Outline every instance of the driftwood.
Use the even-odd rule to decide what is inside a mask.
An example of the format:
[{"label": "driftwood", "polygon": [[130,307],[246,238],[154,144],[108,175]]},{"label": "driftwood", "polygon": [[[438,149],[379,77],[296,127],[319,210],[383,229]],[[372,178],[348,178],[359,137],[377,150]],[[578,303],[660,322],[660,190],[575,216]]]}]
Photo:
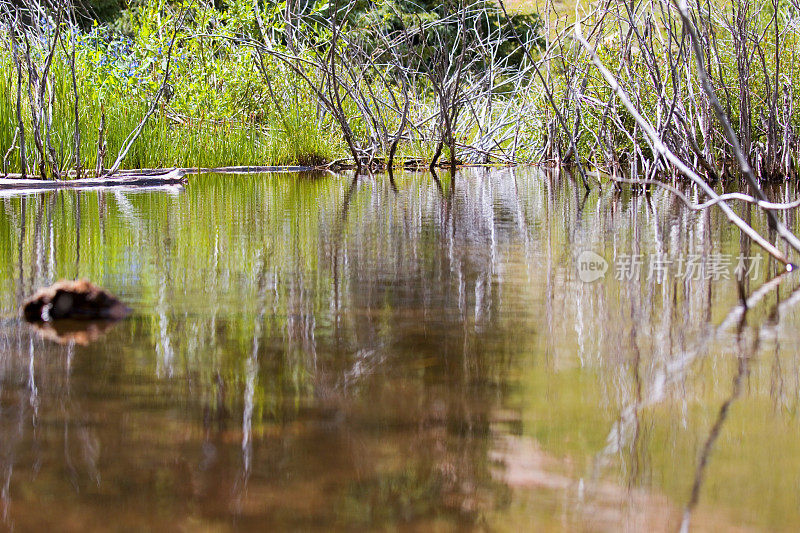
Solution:
[{"label": "driftwood", "polygon": [[[52,190],[77,189],[116,188],[124,187],[137,188],[150,188],[186,184],[188,174],[206,174],[210,173],[225,174],[289,173],[306,172],[323,172],[331,169],[323,167],[295,166],[230,166],[226,167],[207,168],[203,167],[196,168],[148,169],[119,170],[112,176],[104,176],[76,179],[62,179],[50,180],[31,178],[26,178],[19,174],[9,174],[4,177],[0,177],[0,193],[7,191],[38,192]],[[66,174],[67,177],[74,175],[74,171]]]},{"label": "driftwood", "polygon": [[42,190],[65,189],[75,189],[128,186],[135,187],[146,187],[184,183],[186,172],[182,169],[177,169],[161,174],[122,174],[113,176],[67,180],[59,179],[54,180],[10,178],[0,179],[0,190]]}]

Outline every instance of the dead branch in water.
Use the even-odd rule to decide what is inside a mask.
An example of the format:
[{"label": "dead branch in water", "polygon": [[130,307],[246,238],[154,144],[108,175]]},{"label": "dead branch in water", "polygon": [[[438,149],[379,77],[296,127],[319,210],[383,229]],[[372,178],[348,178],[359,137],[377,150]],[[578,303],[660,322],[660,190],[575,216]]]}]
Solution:
[{"label": "dead branch in water", "polygon": [[607,69],[591,46],[583,36],[580,25],[575,25],[575,37],[587,51],[595,65],[620,101],[630,113],[636,122],[648,137],[654,150],[659,154],[664,157],[684,175],[700,187],[702,191],[719,205],[729,220],[758,244],[771,255],[791,269],[791,262],[781,251],[737,215],[701,177],[670,150],[664,143],[655,129],[638,111],[631,101],[627,94],[620,86],[613,74]]}]

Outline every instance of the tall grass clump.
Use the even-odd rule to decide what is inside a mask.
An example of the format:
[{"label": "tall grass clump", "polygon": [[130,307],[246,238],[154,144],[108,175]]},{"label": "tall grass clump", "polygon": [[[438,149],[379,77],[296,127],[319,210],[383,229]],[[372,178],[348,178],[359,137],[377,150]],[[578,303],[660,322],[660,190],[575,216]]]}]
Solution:
[{"label": "tall grass clump", "polygon": [[12,153],[15,142],[15,134],[17,134],[17,126],[15,100],[13,97],[15,90],[13,70],[5,58],[6,54],[0,51],[0,95],[0,155],[3,159],[3,168],[0,169],[3,173],[7,172],[9,167],[18,168],[19,166],[18,155]]}]

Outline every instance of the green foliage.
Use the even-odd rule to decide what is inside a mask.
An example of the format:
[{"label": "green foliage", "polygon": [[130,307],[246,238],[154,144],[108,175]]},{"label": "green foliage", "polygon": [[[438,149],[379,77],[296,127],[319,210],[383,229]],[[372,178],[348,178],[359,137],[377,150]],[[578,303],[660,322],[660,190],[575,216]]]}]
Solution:
[{"label": "green foliage", "polygon": [[126,0],[79,0],[76,4],[76,10],[79,15],[78,19],[82,21],[85,25],[90,26],[92,20],[103,22],[113,22],[127,6]]},{"label": "green foliage", "polygon": [[[225,38],[195,38],[202,28],[228,35],[235,34],[250,22],[235,8],[220,12],[210,7],[194,7],[185,25],[178,31],[170,61],[172,97],[162,101],[131,150],[123,168],[295,164],[317,165],[333,159],[338,153],[325,120],[318,120],[309,95],[297,90],[289,73],[275,63],[268,66],[277,101],[270,100],[263,75],[256,68],[254,52]],[[129,35],[111,27],[97,25],[88,32],[66,34],[67,49],[58,49],[52,65],[53,79],[52,140],[58,155],[59,168],[73,168],[74,102],[69,59],[70,35],[75,37],[75,58],[80,116],[81,158],[84,169],[96,169],[100,122],[104,115],[106,127],[104,142],[109,146],[104,166],[110,166],[128,135],[142,120],[163,80],[170,43],[177,24],[176,12],[151,2],[126,11],[125,24],[131,31]],[[0,126],[0,156],[8,152],[7,171],[18,172],[21,168],[17,149],[10,152],[16,126],[16,79],[10,47],[0,48]],[[23,104],[29,173],[40,164],[32,139],[31,111],[27,98],[27,78],[23,78]],[[38,43],[34,54],[42,58],[46,52],[46,43]]]},{"label": "green foliage", "polygon": [[[466,6],[464,2],[449,1],[445,2],[398,0],[388,0],[368,1],[364,0],[355,3],[355,8],[346,12],[340,6],[338,18],[347,17],[346,22],[353,29],[363,30],[368,37],[370,33],[381,32],[391,37],[397,37],[405,29],[417,28],[426,23],[438,22],[434,30],[438,35],[427,35],[429,43],[443,42],[445,51],[457,47],[459,28],[458,11],[466,9],[481,12],[482,16],[476,19],[468,18],[466,31],[481,37],[497,33],[500,37],[500,59],[512,55],[512,63],[519,64],[524,56],[518,48],[517,37],[527,43],[542,44],[542,20],[538,13],[524,14],[509,14],[510,20],[506,19],[496,3],[489,0],[482,1]],[[335,5],[327,0],[316,2],[314,11],[307,15],[322,22],[335,16]],[[425,61],[433,61],[436,56],[430,46],[422,52]],[[415,42],[414,46],[422,46],[423,42]]]},{"label": "green foliage", "polygon": [[[74,168],[75,97],[79,108],[80,159],[83,169],[96,169],[99,143],[105,143],[108,149],[103,165],[110,166],[125,141],[145,115],[163,81],[173,36],[168,97],[162,100],[129,153],[122,168],[289,164],[318,165],[348,154],[338,126],[319,103],[310,85],[284,64],[245,45],[247,38],[280,45],[286,30],[286,3],[265,1],[255,11],[252,3],[236,0],[220,3],[170,2],[143,0],[131,3],[110,25],[96,22],[86,31],[70,30],[64,26],[52,69],[52,143],[57,155],[56,171]],[[396,32],[419,23],[448,20],[435,30],[446,43],[455,39],[457,26],[448,5],[430,2],[419,5],[404,1],[361,2],[345,22],[349,34],[367,40],[376,38],[376,30]],[[15,126],[15,78],[8,34],[3,34],[0,61],[3,71],[0,117],[4,126],[0,139],[2,155],[8,153],[7,171],[18,172],[21,168],[18,150],[11,150]],[[300,3],[299,9],[309,31],[294,37],[303,40],[299,53],[309,58],[313,50],[306,47],[326,43],[326,17],[332,16],[333,3],[320,2]],[[419,121],[437,112],[430,85],[422,78],[414,81],[410,113]],[[433,154],[433,143],[417,137],[435,137],[430,130],[436,124],[429,121],[427,128],[399,146],[397,159],[427,159]],[[23,103],[28,171],[33,172],[43,164],[32,141],[31,109],[27,97],[27,78],[23,75]],[[471,32],[499,32],[506,23],[493,3],[485,3],[485,17],[471,28]],[[342,94],[352,129],[361,140],[371,137],[357,104]],[[383,94],[385,101],[402,101],[400,84],[391,82],[391,73],[385,71],[389,83],[369,89]],[[56,30],[49,24],[46,35],[33,40],[34,59],[41,63]],[[518,34],[538,34],[541,24],[536,18],[516,17]],[[395,130],[400,125],[400,108],[380,110],[388,129]],[[74,43],[77,95],[73,92],[69,56]],[[419,47],[428,62],[434,61],[433,45]],[[506,53],[512,55],[515,45],[507,34]],[[104,118],[106,127],[102,139],[98,131]]]}]

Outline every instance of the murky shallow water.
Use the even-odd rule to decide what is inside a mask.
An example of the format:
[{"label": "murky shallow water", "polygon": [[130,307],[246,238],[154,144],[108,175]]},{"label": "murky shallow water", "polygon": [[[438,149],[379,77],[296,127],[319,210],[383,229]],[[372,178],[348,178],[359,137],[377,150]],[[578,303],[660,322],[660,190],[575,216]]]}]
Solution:
[{"label": "murky shallow water", "polygon": [[[0,519],[15,529],[206,530],[300,528],[678,530],[683,522],[698,530],[793,530],[800,527],[800,366],[797,280],[791,276],[758,291],[774,269],[764,258],[743,284],[752,308],[744,313],[732,273],[738,256],[757,256],[717,212],[690,213],[657,191],[651,198],[595,191],[586,198],[569,181],[526,171],[464,171],[453,188],[446,176],[438,185],[425,174],[398,175],[396,191],[384,177],[374,180],[289,175],[196,177],[182,190],[146,192],[66,192],[0,199]],[[64,278],[85,277],[119,294],[136,312],[105,333],[54,342],[18,320],[19,302],[37,287]],[[604,277],[587,284],[579,256],[590,249],[610,263]],[[640,275],[624,266],[631,258],[642,260]],[[696,276],[685,271],[690,260],[704,265]],[[720,271],[714,254],[733,259]],[[654,257],[670,268],[653,270]]]}]

